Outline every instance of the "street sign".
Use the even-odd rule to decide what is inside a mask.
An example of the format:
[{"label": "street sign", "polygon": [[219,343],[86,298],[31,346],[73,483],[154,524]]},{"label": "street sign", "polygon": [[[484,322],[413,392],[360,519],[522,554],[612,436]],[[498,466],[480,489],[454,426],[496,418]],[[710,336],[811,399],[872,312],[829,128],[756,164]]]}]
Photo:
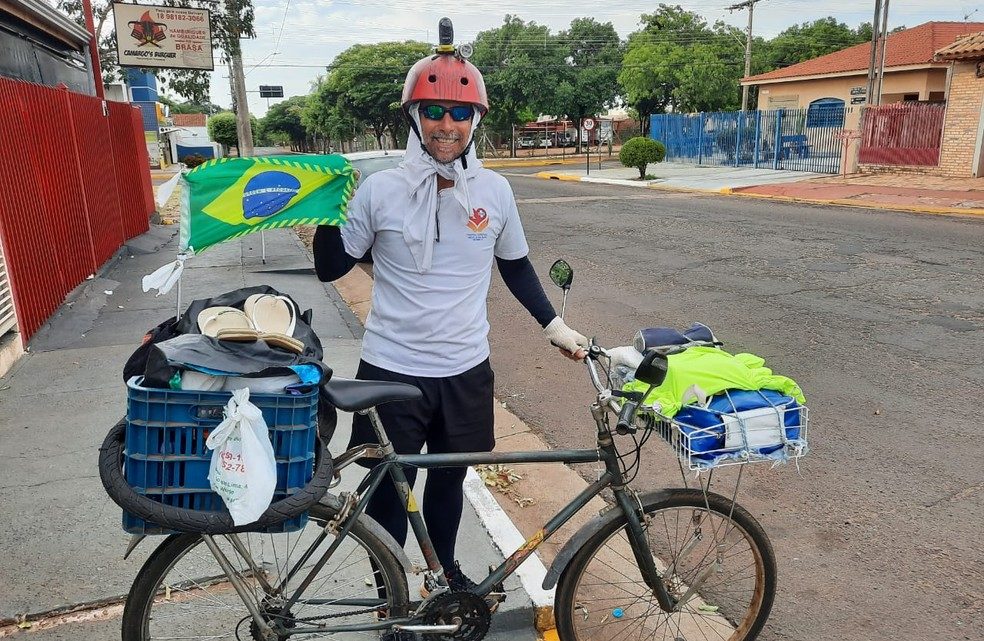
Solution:
[{"label": "street sign", "polygon": [[283,90],[283,86],[267,86],[261,85],[259,87],[260,97],[265,98],[282,98],[284,95]]},{"label": "street sign", "polygon": [[113,3],[113,7],[116,30],[117,54],[118,65],[122,66],[213,70],[213,65],[210,14],[205,10],[176,7]]},{"label": "street sign", "polygon": [[592,131],[595,127],[595,123],[594,119],[590,118],[586,118],[583,122],[583,128],[587,131]]}]

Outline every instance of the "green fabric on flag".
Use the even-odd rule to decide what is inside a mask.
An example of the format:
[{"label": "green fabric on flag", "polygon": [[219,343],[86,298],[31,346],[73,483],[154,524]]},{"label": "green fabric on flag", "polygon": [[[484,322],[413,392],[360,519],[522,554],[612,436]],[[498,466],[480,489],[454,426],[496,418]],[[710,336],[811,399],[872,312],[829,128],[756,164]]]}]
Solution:
[{"label": "green fabric on flag", "polygon": [[346,158],[336,155],[313,156],[271,156],[247,158],[226,158],[209,161],[190,170],[183,176],[184,190],[180,229],[180,250],[198,253],[215,244],[259,230],[304,225],[340,225],[345,223],[348,203],[354,191],[356,179],[353,169]]}]

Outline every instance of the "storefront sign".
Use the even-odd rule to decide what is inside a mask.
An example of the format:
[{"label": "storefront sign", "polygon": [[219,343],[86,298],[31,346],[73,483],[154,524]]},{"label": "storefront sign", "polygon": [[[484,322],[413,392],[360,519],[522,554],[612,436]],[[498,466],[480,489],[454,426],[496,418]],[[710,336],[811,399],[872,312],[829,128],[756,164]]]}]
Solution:
[{"label": "storefront sign", "polygon": [[155,6],[115,3],[113,7],[116,28],[118,61],[121,66],[150,67],[213,70],[213,65],[210,18],[208,10],[175,7]]}]

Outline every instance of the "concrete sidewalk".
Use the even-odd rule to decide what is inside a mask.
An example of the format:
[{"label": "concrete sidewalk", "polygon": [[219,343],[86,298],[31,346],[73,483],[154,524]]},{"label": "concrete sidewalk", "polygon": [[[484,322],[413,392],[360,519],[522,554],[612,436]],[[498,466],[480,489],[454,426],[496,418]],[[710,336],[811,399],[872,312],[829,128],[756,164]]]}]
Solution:
[{"label": "concrete sidewalk", "polygon": [[647,172],[657,177],[653,180],[639,180],[638,171],[631,168],[591,170],[589,174],[583,169],[550,170],[536,174],[539,178],[680,191],[694,191],[809,203],[930,213],[984,215],[984,179],[968,179],[925,176],[883,175],[852,175],[844,177],[816,173],[737,167],[704,166],[675,163],[662,163],[649,166]]},{"label": "concrete sidewalk", "polygon": [[[107,431],[125,411],[125,396],[121,373],[123,364],[146,330],[175,313],[175,293],[157,298],[140,290],[140,279],[175,256],[177,226],[153,226],[150,232],[134,240],[92,280],[82,284],[30,343],[30,349],[0,381],[0,455],[5,461],[0,473],[0,572],[4,586],[0,607],[0,636],[40,639],[81,638],[91,641],[118,639],[120,622],[110,609],[103,620],[67,623],[47,630],[19,631],[10,622],[75,605],[114,601],[125,595],[140,566],[160,539],[155,537],[143,542],[128,560],[121,559],[129,537],[120,529],[120,510],[103,492],[96,467],[97,449]],[[266,233],[267,265],[260,261],[260,237],[254,235],[216,247],[188,262],[183,279],[182,303],[249,285],[267,284],[287,293],[313,311],[314,327],[325,345],[325,360],[339,376],[354,376],[361,346],[362,326],[332,286],[317,282],[309,254],[291,229]],[[505,583],[510,596],[495,617],[490,639],[535,639],[531,602],[515,576]],[[472,508],[467,504],[459,540],[466,541],[461,557],[467,573],[477,577],[502,559]],[[350,416],[343,413],[331,449],[336,454],[347,444]],[[345,483],[356,483],[361,471],[353,466],[346,471]],[[413,541],[407,551],[413,562],[422,558]],[[418,578],[411,578],[411,593],[416,591]]]},{"label": "concrete sidewalk", "polygon": [[984,214],[984,179],[947,179],[936,177],[869,176],[859,175],[846,177],[832,176],[786,184],[768,184],[733,188],[732,194],[810,202],[820,202],[853,206],[908,210],[926,213],[953,213]]},{"label": "concrete sidewalk", "polygon": [[737,168],[730,167],[691,165],[676,163],[650,164],[646,173],[657,177],[653,180],[640,180],[638,170],[634,168],[620,167],[607,169],[592,169],[588,172],[583,168],[541,172],[538,177],[640,187],[662,188],[686,191],[698,191],[719,192],[724,189],[760,184],[764,182],[783,183],[799,181],[820,176],[822,174],[788,171],[776,171],[769,169]]}]

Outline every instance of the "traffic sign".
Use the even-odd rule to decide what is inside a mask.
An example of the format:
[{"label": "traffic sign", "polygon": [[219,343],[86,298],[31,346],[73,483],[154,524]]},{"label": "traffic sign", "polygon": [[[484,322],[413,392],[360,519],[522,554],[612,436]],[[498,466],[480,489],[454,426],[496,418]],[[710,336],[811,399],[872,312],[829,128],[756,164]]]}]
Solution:
[{"label": "traffic sign", "polygon": [[283,86],[267,86],[261,85],[259,87],[260,97],[267,98],[281,98],[284,96],[283,91]]},{"label": "traffic sign", "polygon": [[590,131],[594,129],[595,125],[594,119],[590,118],[586,118],[583,122],[583,127],[586,131]]}]

